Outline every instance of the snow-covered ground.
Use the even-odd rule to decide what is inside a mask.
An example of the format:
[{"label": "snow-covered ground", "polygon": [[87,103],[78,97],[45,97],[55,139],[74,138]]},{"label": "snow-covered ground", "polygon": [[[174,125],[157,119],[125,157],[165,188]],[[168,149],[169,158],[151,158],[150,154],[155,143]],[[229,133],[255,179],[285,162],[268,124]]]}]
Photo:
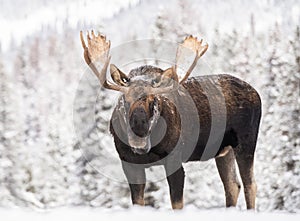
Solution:
[{"label": "snow-covered ground", "polygon": [[157,211],[147,208],[133,208],[129,210],[106,210],[82,208],[65,208],[44,212],[37,212],[22,210],[0,210],[0,216],[6,221],[22,220],[23,221],[37,221],[68,220],[77,221],[87,220],[91,221],[108,220],[115,221],[126,220],[135,221],[133,220],[145,221],[162,220],[166,221],[170,220],[174,221],[191,220],[215,220],[232,221],[236,220],[251,221],[255,220],[258,221],[264,221],[268,220],[277,221],[287,220],[291,221],[300,219],[300,214],[280,213],[258,213],[251,211],[240,211],[233,209],[224,209],[202,210],[192,208],[188,208],[181,211]]},{"label": "snow-covered ground", "polygon": [[[146,219],[170,217],[187,218],[191,217],[232,219],[232,217],[247,219],[281,219],[299,217],[282,214],[249,213],[232,210],[211,210],[211,208],[224,208],[224,192],[214,161],[185,164],[186,178],[184,201],[187,207],[183,212],[175,213],[164,208],[170,208],[169,191],[166,180],[159,182],[159,167],[148,170],[156,176],[152,180],[147,176],[145,203],[159,210],[142,209],[124,209],[131,207],[129,189],[126,183],[116,182],[112,175],[123,175],[120,164],[116,166],[110,156],[117,156],[108,128],[108,121],[115,105],[112,93],[106,90],[98,94],[98,83],[92,74],[79,88],[80,77],[88,68],[83,60],[78,31],[93,29],[107,35],[112,43],[112,49],[120,48],[126,42],[138,39],[152,38],[180,42],[187,34],[201,35],[210,45],[208,51],[199,63],[199,72],[195,71],[191,74],[198,75],[217,73],[229,73],[248,82],[259,91],[262,98],[263,112],[255,163],[255,175],[258,187],[256,209],[260,212],[282,211],[300,213],[300,148],[299,95],[300,63],[300,31],[299,27],[300,11],[299,0],[278,1],[274,0],[230,0],[225,2],[221,0],[171,0],[167,1],[153,0],[68,0],[64,1],[16,0],[12,1],[0,0],[0,205],[0,221],[2,217],[33,220],[73,217],[81,220],[86,217],[98,219],[109,217],[134,217]],[[120,65],[133,51],[121,50],[115,63],[127,73]],[[83,133],[82,139],[75,131],[76,118],[74,112],[83,117],[78,120]],[[16,207],[44,210],[39,213],[21,210],[5,210]],[[237,208],[245,208],[245,201],[241,190]],[[78,209],[60,209],[47,212],[49,208],[83,206]],[[99,102],[95,105],[95,94]],[[95,118],[94,124],[87,124]],[[141,53],[141,57],[150,55]]]}]

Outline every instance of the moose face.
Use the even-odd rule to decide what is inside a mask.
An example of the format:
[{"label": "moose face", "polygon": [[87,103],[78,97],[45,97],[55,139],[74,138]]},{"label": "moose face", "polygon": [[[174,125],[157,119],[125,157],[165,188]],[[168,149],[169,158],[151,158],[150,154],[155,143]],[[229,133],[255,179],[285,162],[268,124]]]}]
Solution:
[{"label": "moose face", "polygon": [[149,152],[152,146],[150,137],[152,131],[155,127],[160,116],[161,110],[161,94],[170,90],[174,87],[170,77],[174,69],[167,69],[166,71],[162,71],[161,69],[149,66],[144,66],[131,71],[128,76],[123,73],[113,65],[111,65],[111,74],[112,78],[116,84],[126,86],[127,90],[124,90],[122,97],[119,101],[117,110],[120,120],[122,121],[123,129],[127,135],[128,143],[132,149],[132,151],[138,154],[145,154]]},{"label": "moose face", "polygon": [[[127,136],[128,143],[134,152],[140,154],[144,154],[149,152],[151,148],[151,142],[150,137],[152,130],[155,126],[160,116],[162,104],[161,95],[176,90],[178,85],[185,81],[191,73],[199,58],[206,52],[208,45],[202,45],[202,40],[198,41],[197,37],[187,36],[183,43],[178,47],[176,55],[176,64],[170,68],[164,70],[149,66],[143,66],[133,70],[127,75],[124,73],[113,64],[110,65],[110,74],[115,84],[109,82],[106,78],[107,69],[110,62],[110,57],[109,53],[110,47],[110,41],[107,41],[105,36],[100,34],[96,35],[92,30],[87,36],[87,41],[88,45],[86,45],[82,32],[80,32],[81,43],[84,50],[84,59],[99,80],[101,85],[107,89],[119,91],[123,94],[118,104],[117,113],[123,131]],[[189,50],[196,54],[194,60],[184,76],[179,80],[176,73],[177,61],[181,60],[182,52],[184,48]],[[105,64],[100,71],[97,68],[93,63],[100,60]]]}]

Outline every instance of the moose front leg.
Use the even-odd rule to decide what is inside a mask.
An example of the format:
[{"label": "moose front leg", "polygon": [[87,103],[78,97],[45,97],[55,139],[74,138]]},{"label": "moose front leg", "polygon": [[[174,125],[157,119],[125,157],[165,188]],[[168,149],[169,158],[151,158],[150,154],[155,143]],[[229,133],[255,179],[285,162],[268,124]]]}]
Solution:
[{"label": "moose front leg", "polygon": [[132,203],[135,204],[143,206],[145,205],[144,198],[144,192],[146,180],[145,171],[145,169],[139,166],[133,166],[126,163],[122,162],[122,167],[130,187]]},{"label": "moose front leg", "polygon": [[173,209],[182,209],[183,207],[183,197],[184,181],[185,175],[184,170],[182,166],[174,172],[172,171],[165,165],[165,168],[167,176],[167,180],[169,185],[170,197]]},{"label": "moose front leg", "polygon": [[144,194],[145,184],[129,184],[131,192],[132,203],[138,205],[143,206],[145,205],[144,198]]}]

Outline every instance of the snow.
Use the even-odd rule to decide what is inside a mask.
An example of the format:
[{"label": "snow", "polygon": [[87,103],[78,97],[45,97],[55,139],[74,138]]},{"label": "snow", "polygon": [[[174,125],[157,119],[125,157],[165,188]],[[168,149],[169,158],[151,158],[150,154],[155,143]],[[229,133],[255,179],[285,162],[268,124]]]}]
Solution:
[{"label": "snow", "polygon": [[[201,216],[210,218],[217,217],[260,219],[299,218],[297,214],[289,216],[286,212],[300,212],[300,167],[299,78],[299,62],[300,44],[299,19],[300,7],[297,0],[283,1],[255,0],[250,2],[245,0],[224,2],[220,0],[206,1],[173,0],[167,1],[154,0],[134,1],[115,0],[111,1],[86,0],[48,1],[0,0],[1,49],[0,54],[0,197],[1,215],[30,217],[71,215],[99,217],[137,215],[147,219],[150,212],[155,217],[173,217],[173,213],[180,217]],[[224,207],[224,191],[214,161],[185,164],[186,177],[184,196],[186,208],[183,212],[175,213],[171,212],[168,186],[166,180],[161,180],[164,170],[159,167],[149,169],[145,195],[147,205],[158,210],[124,209],[131,208],[130,195],[111,136],[108,131],[109,119],[120,93],[99,89],[99,84],[83,60],[78,31],[93,29],[105,33],[112,43],[112,48],[118,48],[124,42],[147,38],[164,39],[175,42],[181,41],[186,34],[198,34],[209,43],[209,48],[192,74],[196,75],[229,73],[248,82],[260,92],[263,105],[263,113],[254,167],[258,186],[257,213],[234,210],[210,210]],[[118,51],[119,55],[112,59],[118,66],[131,55],[129,50]],[[242,190],[238,202],[238,209],[246,208]],[[129,64],[134,67],[148,61],[140,60]],[[68,206],[81,206],[77,209],[57,209]],[[38,209],[39,213],[21,210],[25,208]],[[4,209],[16,207],[23,208],[18,210]],[[93,211],[83,207],[96,207]],[[129,65],[123,71],[129,71]]]},{"label": "snow", "polygon": [[260,221],[270,220],[275,221],[289,220],[290,221],[299,220],[300,214],[276,213],[258,213],[251,211],[240,211],[233,209],[221,209],[203,210],[192,208],[183,209],[182,211],[157,211],[147,208],[133,208],[125,210],[115,209],[107,210],[84,208],[63,208],[59,209],[46,211],[33,211],[17,209],[0,210],[0,216],[4,218],[8,221],[20,220],[20,218],[24,221],[29,221],[41,220],[45,221],[60,220],[68,220],[77,221],[87,220],[91,221],[98,220],[110,220],[114,221],[127,220],[137,221],[144,220],[142,221],[162,220],[166,221],[170,220],[174,221],[191,220],[213,220],[234,221],[236,220],[251,221],[255,220]]}]

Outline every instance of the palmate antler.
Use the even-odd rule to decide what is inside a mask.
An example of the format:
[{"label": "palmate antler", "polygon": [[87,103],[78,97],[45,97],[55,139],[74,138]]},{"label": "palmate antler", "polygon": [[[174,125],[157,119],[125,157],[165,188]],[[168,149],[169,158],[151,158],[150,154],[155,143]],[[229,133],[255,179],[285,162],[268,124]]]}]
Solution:
[{"label": "palmate antler", "polygon": [[[92,70],[99,80],[101,85],[105,88],[118,91],[124,92],[128,89],[125,87],[118,85],[113,84],[107,81],[106,76],[107,69],[111,58],[109,54],[110,46],[110,41],[106,41],[106,37],[100,34],[95,35],[94,31],[91,31],[91,36],[88,32],[87,37],[88,46],[86,46],[83,35],[82,30],[80,33],[80,37],[83,49],[84,49],[84,58],[86,62]],[[101,71],[99,72],[95,65],[93,63],[97,61],[101,61],[104,65]]]},{"label": "palmate antler", "polygon": [[[110,47],[110,41],[107,41],[105,36],[99,34],[95,35],[93,31],[87,34],[87,41],[88,45],[87,47],[81,30],[80,35],[82,46],[84,50],[84,58],[86,62],[92,70],[99,80],[101,85],[105,88],[118,91],[125,93],[129,90],[128,85],[129,79],[127,75],[120,71],[115,65],[111,64],[110,68],[111,76],[113,80],[116,84],[110,83],[106,78],[106,74],[108,66],[110,62],[110,57],[109,53]],[[173,79],[171,85],[162,87],[153,87],[150,92],[155,94],[159,93],[167,93],[178,89],[178,83],[180,84],[186,80],[189,76],[196,65],[200,57],[205,53],[208,48],[208,45],[202,45],[202,38],[199,42],[197,38],[189,36],[185,38],[183,43],[178,47],[176,55],[176,65],[163,71],[162,76],[162,81],[165,79]],[[186,73],[184,77],[178,82],[177,67],[177,62],[181,57],[184,49],[188,49],[192,51],[196,54],[193,62]],[[93,62],[100,61],[104,64],[102,70],[99,72]]]},{"label": "palmate antler", "polygon": [[208,44],[202,45],[203,40],[201,39],[199,42],[197,38],[190,35],[191,36],[186,37],[183,43],[178,47],[176,55],[176,63],[175,70],[177,73],[177,63],[180,58],[181,55],[183,50],[187,48],[195,52],[196,54],[193,62],[189,68],[185,75],[179,82],[180,83],[184,82],[189,76],[196,65],[200,57],[205,53],[208,48]]}]

